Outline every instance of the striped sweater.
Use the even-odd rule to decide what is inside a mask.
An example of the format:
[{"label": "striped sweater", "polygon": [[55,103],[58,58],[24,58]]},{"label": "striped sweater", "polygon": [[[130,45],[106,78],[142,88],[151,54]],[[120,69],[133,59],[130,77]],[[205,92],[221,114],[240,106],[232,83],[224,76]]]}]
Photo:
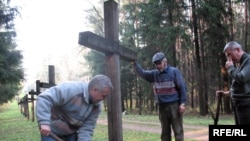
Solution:
[{"label": "striped sweater", "polygon": [[156,69],[152,70],[146,70],[142,69],[140,65],[136,63],[134,64],[135,70],[140,77],[151,83],[153,83],[154,92],[157,103],[162,104],[176,102],[176,101],[180,103],[178,104],[185,104],[187,97],[187,90],[185,82],[180,72],[177,68],[169,66],[167,66],[163,72],[160,72],[160,71]]}]

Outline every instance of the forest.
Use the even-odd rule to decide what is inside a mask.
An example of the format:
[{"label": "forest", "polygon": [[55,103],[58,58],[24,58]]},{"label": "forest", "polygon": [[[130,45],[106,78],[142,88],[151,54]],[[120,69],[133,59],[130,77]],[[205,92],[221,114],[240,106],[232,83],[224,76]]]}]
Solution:
[{"label": "forest", "polygon": [[[144,69],[153,69],[154,65],[151,61],[152,57],[156,52],[161,51],[165,53],[168,60],[169,65],[177,67],[182,73],[187,85],[188,93],[188,99],[186,106],[191,110],[196,111],[201,115],[205,116],[210,112],[217,103],[216,90],[230,90],[231,79],[224,66],[226,61],[223,49],[227,42],[232,41],[238,41],[247,53],[249,49],[249,13],[250,9],[248,0],[118,0],[119,10],[119,43],[128,48],[137,52],[137,61]],[[0,38],[0,76],[0,104],[6,102],[16,96],[21,88],[21,84],[24,79],[24,71],[21,65],[23,56],[20,51],[15,49],[16,45],[14,39],[16,35],[14,27],[13,19],[19,14],[17,9],[11,8],[8,4],[9,0],[0,0],[1,7],[0,14],[0,23],[1,27]],[[121,107],[123,111],[134,112],[141,114],[152,114],[157,111],[157,104],[155,103],[152,85],[136,75],[130,62],[121,61],[121,89],[122,103]],[[100,7],[94,6],[87,10],[88,14],[87,19],[90,27],[94,28],[94,33],[104,37],[103,1],[100,1]],[[83,53],[83,57],[88,61],[88,65],[91,75],[101,73],[105,73],[104,54],[94,51],[85,50],[89,53]],[[232,113],[230,98],[223,98],[221,109],[223,113]],[[87,67],[83,63],[81,67]],[[84,71],[83,76],[88,75]]]},{"label": "forest", "polygon": [[[118,1],[120,7],[119,20],[119,40],[121,44],[137,52],[138,57],[137,61],[144,69],[153,69],[154,67],[151,61],[152,57],[156,52],[161,51],[165,53],[167,57],[169,65],[174,66],[181,70],[186,82],[188,91],[188,99],[187,106],[191,110],[195,111],[198,109],[199,114],[204,116],[211,112],[217,103],[217,98],[215,94],[216,90],[224,90],[226,91],[230,89],[231,79],[228,75],[224,66],[226,61],[223,49],[227,42],[232,41],[238,41],[246,52],[249,48],[249,37],[248,33],[249,29],[249,1],[245,0],[152,0],[142,1],[134,0]],[[157,109],[157,104],[155,104],[153,90],[151,84],[140,78],[136,75],[131,64],[122,60],[121,65],[121,82],[122,110],[133,111],[143,114],[153,114]],[[85,57],[90,63],[90,68],[93,75],[99,73],[105,73],[103,60],[104,55],[95,51],[90,51]],[[88,18],[96,33],[104,37],[102,9],[95,7],[89,10]],[[232,110],[229,96],[222,99],[222,112],[231,114]]]}]

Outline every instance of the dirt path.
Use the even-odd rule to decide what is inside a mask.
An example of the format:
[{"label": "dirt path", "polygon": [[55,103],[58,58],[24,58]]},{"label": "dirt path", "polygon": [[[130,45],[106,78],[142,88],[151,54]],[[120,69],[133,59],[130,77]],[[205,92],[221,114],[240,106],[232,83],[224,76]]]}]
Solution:
[{"label": "dirt path", "polygon": [[[160,136],[161,130],[161,128],[159,123],[140,122],[126,120],[123,120],[122,127],[125,129],[137,131],[147,132],[154,133],[158,133]],[[208,141],[208,127],[201,126],[185,125],[184,126],[185,134],[184,132],[185,139],[191,139],[195,141]],[[103,125],[107,125],[107,120],[105,119],[100,119],[96,122],[99,124]]]}]

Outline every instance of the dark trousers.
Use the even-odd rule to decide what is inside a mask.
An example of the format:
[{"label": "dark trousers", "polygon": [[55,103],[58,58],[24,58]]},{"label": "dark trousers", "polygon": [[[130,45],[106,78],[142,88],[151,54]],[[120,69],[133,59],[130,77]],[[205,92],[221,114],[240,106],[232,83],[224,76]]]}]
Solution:
[{"label": "dark trousers", "polygon": [[[61,136],[57,136],[60,138],[64,141],[77,141],[77,133],[75,133],[73,134]],[[56,139],[55,139],[51,136],[45,136],[41,135],[41,141],[56,141]]]},{"label": "dark trousers", "polygon": [[233,104],[235,117],[235,121],[236,125],[250,125],[250,100],[245,99],[243,100],[238,100],[234,99],[232,100]]},{"label": "dark trousers", "polygon": [[173,129],[173,132],[175,137],[175,141],[183,141],[184,139],[183,121],[183,117],[180,113],[179,115],[179,103],[177,102],[172,102],[174,103],[160,104],[159,105],[159,117],[161,124],[162,129],[161,136],[161,141],[171,141],[171,129]]}]

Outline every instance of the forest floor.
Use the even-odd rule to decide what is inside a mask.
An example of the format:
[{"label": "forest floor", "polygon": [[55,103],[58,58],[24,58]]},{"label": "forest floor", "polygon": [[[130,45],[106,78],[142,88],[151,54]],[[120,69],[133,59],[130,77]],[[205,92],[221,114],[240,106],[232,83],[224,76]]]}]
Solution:
[{"label": "forest floor", "polygon": [[[124,130],[125,129],[137,131],[147,132],[152,133],[156,133],[160,135],[161,133],[161,128],[160,123],[152,122],[140,122],[135,121],[123,120],[122,126]],[[208,141],[208,126],[190,125],[185,125],[184,123],[184,138],[187,139],[197,141]],[[99,119],[97,123],[103,125],[107,125],[107,119]]]}]

